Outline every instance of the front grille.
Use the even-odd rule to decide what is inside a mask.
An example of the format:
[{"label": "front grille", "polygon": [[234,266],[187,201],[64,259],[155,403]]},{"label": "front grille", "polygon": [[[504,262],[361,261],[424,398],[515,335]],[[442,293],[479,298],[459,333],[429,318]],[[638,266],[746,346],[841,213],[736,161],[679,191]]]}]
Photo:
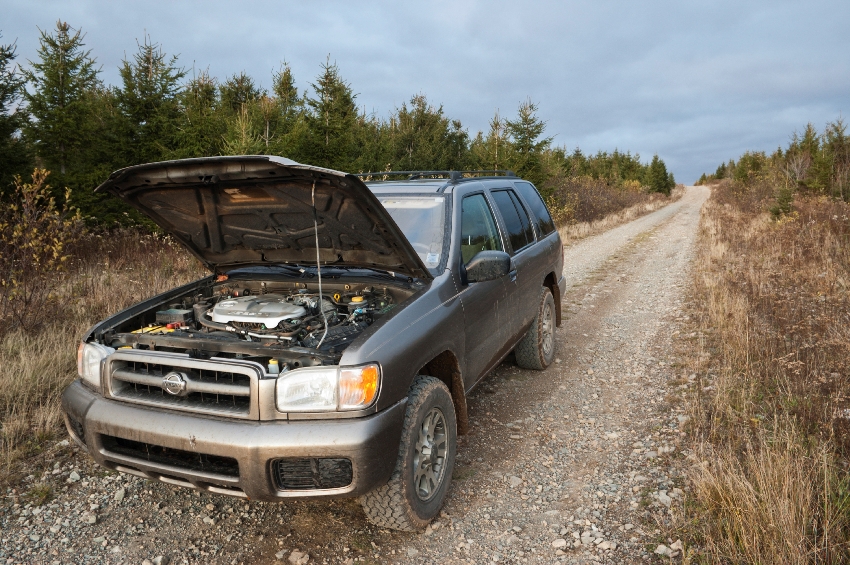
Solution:
[{"label": "front grille", "polygon": [[[252,383],[256,376],[252,377],[253,369],[214,361],[182,360],[163,360],[147,355],[123,354],[119,352],[110,357],[111,395],[116,398],[139,403],[161,405],[169,408],[227,416],[246,418],[252,415]],[[175,381],[176,386],[172,388],[173,394],[166,389],[166,376]]]},{"label": "front grille", "polygon": [[305,490],[341,488],[351,485],[353,474],[351,460],[343,458],[285,458],[272,461],[272,473],[278,490]]},{"label": "front grille", "polygon": [[198,471],[233,477],[239,477],[239,470],[237,461],[233,458],[174,449],[106,435],[101,435],[101,441],[106,452],[149,462],[167,465],[193,471]]}]

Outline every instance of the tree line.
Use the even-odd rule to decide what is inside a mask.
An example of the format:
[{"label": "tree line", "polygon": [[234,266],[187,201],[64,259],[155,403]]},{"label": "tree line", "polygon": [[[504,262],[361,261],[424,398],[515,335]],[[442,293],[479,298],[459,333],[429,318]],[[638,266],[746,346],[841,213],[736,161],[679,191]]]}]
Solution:
[{"label": "tree line", "polygon": [[765,152],[747,151],[736,160],[732,159],[719,165],[713,174],[703,174],[696,184],[705,184],[725,179],[731,179],[747,184],[772,176],[782,181],[786,192],[800,191],[808,193],[827,195],[850,202],[850,140],[844,120],[840,118],[827,124],[821,133],[810,122],[802,133],[794,132],[786,149],[778,148],[769,155]]},{"label": "tree line", "polygon": [[0,45],[0,196],[11,189],[15,175],[27,176],[35,166],[51,171],[53,187],[71,187],[71,201],[89,220],[105,226],[139,220],[118,201],[91,191],[114,170],[139,163],[216,155],[271,154],[318,166],[347,171],[510,169],[535,183],[545,195],[555,179],[579,176],[601,179],[613,186],[668,194],[676,182],[657,155],[645,165],[638,156],[617,151],[586,156],[578,149],[570,153],[545,136],[546,123],[538,116],[538,106],[529,99],[521,103],[514,118],[503,118],[497,110],[486,131],[471,136],[460,120],[447,116],[441,106],[431,103],[424,94],[416,94],[385,118],[359,108],[357,95],[330,58],[321,65],[317,78],[305,88],[298,87],[290,67],[285,61],[271,77],[271,88],[264,88],[243,71],[220,81],[205,71],[191,72],[180,66],[177,56],[166,54],[162,46],[146,36],[133,55],[121,61],[119,85],[105,85],[95,58],[84,44],[84,33],[59,20],[53,30],[40,30],[38,57],[24,65],[18,64],[15,44]]}]

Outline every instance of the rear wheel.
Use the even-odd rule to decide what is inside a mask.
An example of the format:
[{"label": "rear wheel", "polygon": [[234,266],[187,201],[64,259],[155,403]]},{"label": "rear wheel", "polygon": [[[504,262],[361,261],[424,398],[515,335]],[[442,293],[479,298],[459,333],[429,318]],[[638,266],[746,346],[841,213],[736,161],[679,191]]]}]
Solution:
[{"label": "rear wheel", "polygon": [[455,456],[457,435],[454,407],[449,390],[443,382],[431,376],[418,376],[410,390],[396,467],[388,483],[368,493],[361,498],[361,503],[368,519],[377,526],[406,531],[418,531],[425,528],[441,509],[450,483]]},{"label": "rear wheel", "polygon": [[555,303],[551,291],[546,287],[542,287],[538,307],[538,311],[527,333],[517,345],[514,350],[518,366],[526,369],[543,370],[551,364],[554,358],[555,348]]}]

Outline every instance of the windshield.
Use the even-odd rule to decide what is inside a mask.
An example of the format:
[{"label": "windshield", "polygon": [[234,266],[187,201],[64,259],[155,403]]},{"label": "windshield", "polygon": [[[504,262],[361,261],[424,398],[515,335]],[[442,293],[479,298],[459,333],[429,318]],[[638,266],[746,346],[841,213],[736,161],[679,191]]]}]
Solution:
[{"label": "windshield", "polygon": [[431,270],[436,269],[440,264],[443,247],[445,216],[445,197],[386,197],[379,200],[402,231],[425,265]]}]

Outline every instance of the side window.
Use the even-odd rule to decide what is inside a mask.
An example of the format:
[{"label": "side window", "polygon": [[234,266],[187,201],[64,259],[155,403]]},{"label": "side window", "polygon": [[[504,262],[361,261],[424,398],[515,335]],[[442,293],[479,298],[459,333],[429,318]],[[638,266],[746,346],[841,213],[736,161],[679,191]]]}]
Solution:
[{"label": "side window", "polygon": [[505,223],[512,249],[515,253],[534,241],[533,231],[526,212],[518,200],[515,194],[512,190],[498,190],[492,192],[493,197]]},{"label": "side window", "polygon": [[532,184],[527,182],[515,182],[515,186],[530,208],[537,221],[538,232],[542,238],[556,230],[547,208],[538,192]]},{"label": "side window", "polygon": [[503,251],[501,240],[491,211],[483,194],[473,194],[462,199],[461,236],[461,251],[462,259],[465,265],[480,251],[489,250]]}]

